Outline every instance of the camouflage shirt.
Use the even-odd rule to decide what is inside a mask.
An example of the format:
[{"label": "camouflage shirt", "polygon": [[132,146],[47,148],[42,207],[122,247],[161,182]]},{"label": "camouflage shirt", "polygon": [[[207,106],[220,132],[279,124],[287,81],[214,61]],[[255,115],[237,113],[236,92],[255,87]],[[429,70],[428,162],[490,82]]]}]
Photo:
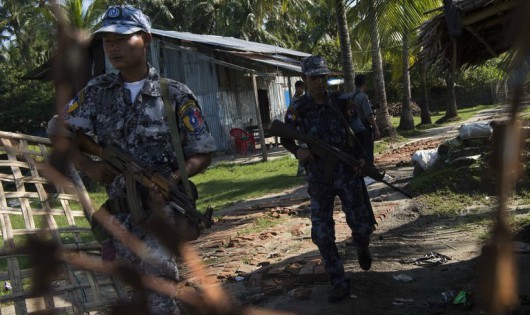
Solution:
[{"label": "camouflage shirt", "polygon": [[[142,88],[134,100],[132,100],[130,91],[124,87],[123,78],[118,74],[106,74],[92,79],[71,101],[68,105],[63,116],[65,122],[72,131],[81,131],[95,137],[97,142],[102,146],[109,144],[117,145],[131,154],[144,166],[166,175],[179,168],[171,141],[171,133],[167,120],[167,115],[162,98],[158,74],[152,66]],[[181,83],[169,79],[169,95],[175,110],[184,153],[186,158],[196,154],[209,153],[215,151],[215,142],[202,115],[201,110],[194,95],[188,87]],[[107,189],[110,198],[126,197],[124,176],[117,176]]]},{"label": "camouflage shirt", "polygon": [[[288,109],[285,116],[285,123],[297,130],[303,133],[321,140],[328,144],[336,147],[352,155],[354,150],[348,146],[348,136],[346,127],[344,121],[341,117],[342,114],[333,102],[328,92],[325,104],[315,104],[312,98],[307,94],[305,94],[295,101]],[[324,177],[325,164],[328,162],[321,157],[315,155],[314,160],[306,164],[309,175],[305,178],[309,181],[322,181]],[[342,168],[347,167],[340,162],[336,164]],[[337,173],[338,168],[334,167]]]}]

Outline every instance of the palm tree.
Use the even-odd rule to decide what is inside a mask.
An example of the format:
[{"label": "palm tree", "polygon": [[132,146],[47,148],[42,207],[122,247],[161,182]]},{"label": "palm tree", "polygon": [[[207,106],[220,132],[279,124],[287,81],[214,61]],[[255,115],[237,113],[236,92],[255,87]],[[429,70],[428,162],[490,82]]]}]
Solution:
[{"label": "palm tree", "polygon": [[107,7],[105,0],[93,0],[87,8],[83,11],[83,0],[65,0],[61,6],[64,11],[65,17],[70,27],[74,28],[78,30],[84,29],[87,30],[93,30],[99,22],[103,15]]},{"label": "palm tree", "polygon": [[410,53],[410,46],[411,42],[416,41],[417,33],[412,30],[418,30],[418,26],[426,19],[424,12],[438,6],[440,1],[436,0],[421,0],[409,1],[402,0],[391,5],[388,1],[383,8],[385,12],[385,20],[392,29],[396,29],[401,31],[402,61],[402,82],[403,92],[401,116],[400,123],[398,129],[405,130],[410,130],[414,129],[414,121],[411,108],[410,65],[411,56]]},{"label": "palm tree", "polygon": [[427,70],[424,62],[420,60],[420,66],[421,86],[422,100],[420,104],[421,116],[420,126],[421,125],[427,125],[432,124],[431,116],[430,113],[428,100],[427,81]]},{"label": "palm tree", "polygon": [[366,0],[364,1],[349,1],[353,8],[350,12],[351,16],[350,20],[356,21],[352,30],[353,38],[356,38],[356,43],[360,45],[364,44],[369,45],[370,49],[365,49],[366,46],[360,46],[360,49],[370,53],[371,59],[371,67],[373,74],[375,95],[374,100],[378,107],[377,114],[377,123],[383,137],[391,136],[391,138],[395,137],[396,133],[395,129],[392,125],[390,116],[388,110],[383,67],[383,62],[381,48],[380,28],[379,21],[381,0]]},{"label": "palm tree", "polygon": [[294,48],[315,54],[323,55],[327,57],[328,64],[333,68],[339,68],[342,64],[340,53],[340,44],[337,36],[338,32],[336,20],[336,13],[332,6],[330,0],[315,0],[317,1],[308,2],[302,10],[296,13],[299,15],[299,34],[297,39],[298,43]]},{"label": "palm tree", "polygon": [[377,113],[378,124],[381,130],[386,130],[390,134],[394,133],[388,112],[383,71],[381,42],[385,41],[385,46],[394,46],[398,43],[400,47],[402,69],[403,101],[402,121],[400,121],[400,129],[414,129],[412,113],[410,109],[410,76],[409,72],[410,66],[410,43],[414,42],[415,30],[425,18],[424,12],[438,5],[441,0],[397,0],[393,1],[373,0],[355,2],[353,13],[361,20],[354,30],[356,36],[363,37],[362,33],[368,33],[371,37],[372,68],[374,72],[376,95],[376,99],[380,106],[380,110]]},{"label": "palm tree", "polygon": [[371,36],[371,40],[372,68],[374,73],[375,83],[376,97],[379,107],[377,111],[377,122],[378,126],[381,131],[382,136],[388,136],[392,138],[396,137],[396,131],[392,124],[388,109],[385,87],[385,83],[382,59],[380,45],[380,35],[378,25],[378,17],[377,13],[376,0],[369,0],[364,3],[368,4],[367,16],[366,18],[369,24],[369,29]]},{"label": "palm tree", "polygon": [[26,65],[33,65],[32,54],[32,47],[37,39],[41,29],[35,26],[39,21],[38,9],[32,0],[2,0],[0,3],[0,33],[3,36],[2,41],[11,41],[17,46]]},{"label": "palm tree", "polygon": [[355,88],[354,81],[355,72],[353,63],[350,38],[349,34],[348,25],[346,17],[345,6],[344,0],[333,0],[336,14],[336,18],[338,31],[340,44],[342,60],[342,65],[344,80],[344,84],[346,92],[353,92]]}]

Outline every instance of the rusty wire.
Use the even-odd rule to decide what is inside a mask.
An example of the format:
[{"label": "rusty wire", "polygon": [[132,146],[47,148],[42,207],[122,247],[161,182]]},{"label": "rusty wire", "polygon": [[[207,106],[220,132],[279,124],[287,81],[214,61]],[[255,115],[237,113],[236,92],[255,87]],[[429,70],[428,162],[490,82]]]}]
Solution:
[{"label": "rusty wire", "polygon": [[497,183],[497,188],[499,199],[498,207],[495,213],[490,242],[482,248],[482,252],[479,258],[479,289],[481,301],[486,307],[489,314],[498,315],[509,314],[519,306],[518,285],[518,273],[514,251],[512,236],[508,222],[507,204],[517,181],[520,177],[522,172],[522,153],[524,141],[519,114],[530,67],[530,41],[526,31],[529,27],[530,5],[527,1],[519,1],[518,5],[515,10],[511,34],[507,35],[514,39],[515,47],[512,47],[514,56],[511,68],[509,81],[511,85],[512,95],[510,113],[510,118],[503,127],[494,134],[495,150],[495,165],[491,166],[500,168],[500,173]]}]

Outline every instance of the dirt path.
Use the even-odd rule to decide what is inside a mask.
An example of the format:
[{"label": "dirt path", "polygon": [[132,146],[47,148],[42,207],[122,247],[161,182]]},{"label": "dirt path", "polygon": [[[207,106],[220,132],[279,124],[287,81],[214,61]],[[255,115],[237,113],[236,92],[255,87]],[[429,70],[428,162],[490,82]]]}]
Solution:
[{"label": "dirt path", "polygon": [[[378,223],[371,245],[374,261],[371,271],[365,272],[359,268],[339,200],[336,201],[334,218],[336,223],[337,244],[344,259],[347,275],[352,281],[351,297],[334,305],[327,302],[329,286],[319,253],[310,236],[309,200],[304,186],[276,195],[268,196],[221,211],[221,218],[210,231],[194,243],[209,267],[208,272],[212,281],[219,280],[228,291],[243,304],[251,304],[270,309],[290,311],[300,314],[479,314],[480,306],[467,308],[462,305],[445,304],[440,300],[443,292],[465,290],[471,294],[476,292],[476,258],[480,253],[481,237],[488,229],[481,221],[490,215],[485,211],[468,211],[466,215],[450,220],[442,220],[429,214],[417,200],[409,200],[378,182],[369,186],[369,191]],[[402,186],[412,177],[412,167],[407,165],[413,152],[418,149],[435,148],[445,138],[454,137],[457,125],[441,128],[437,137],[432,131],[429,136],[378,155],[375,163],[384,166],[395,184]],[[530,273],[521,272],[521,294],[530,295]],[[520,255],[520,270],[528,270],[530,263],[529,255]],[[498,113],[494,112],[474,119],[497,117]],[[438,258],[424,261],[424,256],[431,253]],[[196,279],[188,278],[187,283],[191,285],[196,284]],[[522,210],[520,215],[528,215],[528,211]]]}]

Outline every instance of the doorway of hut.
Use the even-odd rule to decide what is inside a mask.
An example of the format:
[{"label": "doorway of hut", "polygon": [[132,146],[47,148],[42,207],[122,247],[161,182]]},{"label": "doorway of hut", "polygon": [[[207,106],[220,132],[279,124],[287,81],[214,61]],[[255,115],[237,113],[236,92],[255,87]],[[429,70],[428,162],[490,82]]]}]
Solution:
[{"label": "doorway of hut", "polygon": [[270,111],[270,104],[268,95],[268,91],[264,89],[258,89],[258,101],[260,110],[261,118],[264,129],[269,129],[271,124]]},{"label": "doorway of hut", "polygon": [[[269,148],[271,144],[267,143],[267,138],[272,137],[269,135],[269,131],[271,124],[270,107],[270,103],[268,94],[268,90],[264,89],[258,89],[258,103],[260,112],[260,116],[264,131],[265,140],[267,148]],[[251,133],[255,137],[256,144],[260,145],[259,128],[256,121],[255,125],[251,118],[250,124],[247,129],[247,132]],[[277,146],[276,141],[271,139],[272,143]]]}]

